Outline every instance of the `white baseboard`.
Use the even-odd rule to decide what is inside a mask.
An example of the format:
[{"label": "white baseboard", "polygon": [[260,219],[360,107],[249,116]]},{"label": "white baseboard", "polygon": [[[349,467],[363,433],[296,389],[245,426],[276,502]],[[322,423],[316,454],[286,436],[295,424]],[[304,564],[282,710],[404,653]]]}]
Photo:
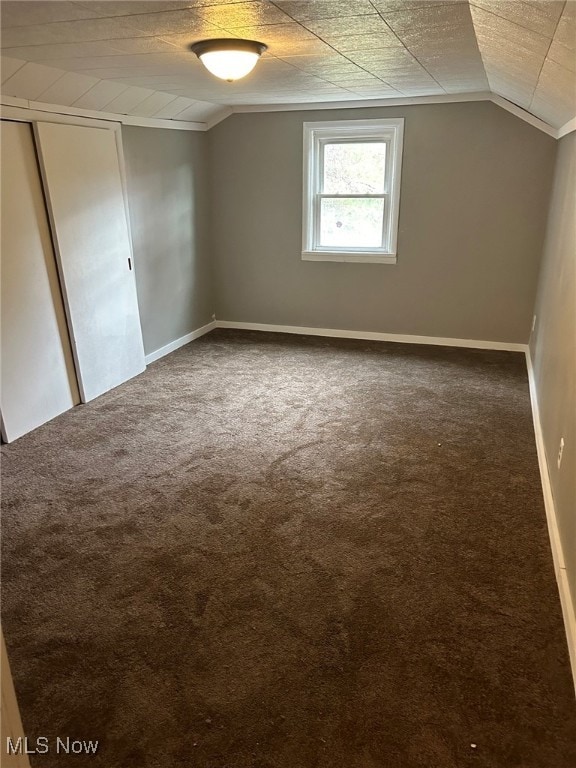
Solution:
[{"label": "white baseboard", "polygon": [[536,443],[548,529],[556,578],[558,586],[564,621],[574,684],[576,692],[576,606],[572,599],[564,558],[558,524],[555,504],[549,474],[549,465],[546,453],[540,416],[534,372],[529,348],[526,350],[526,358]]},{"label": "white baseboard", "polygon": [[495,350],[527,352],[527,344],[517,343],[462,339],[422,336],[394,334],[377,332],[344,330],[296,326],[290,326],[217,320],[216,327],[225,328],[250,330],[331,337],[384,341],[425,345],[433,345]]},{"label": "white baseboard", "polygon": [[156,350],[145,357],[146,366],[147,365],[159,359],[211,331],[217,327],[216,321],[213,321],[195,330]]}]

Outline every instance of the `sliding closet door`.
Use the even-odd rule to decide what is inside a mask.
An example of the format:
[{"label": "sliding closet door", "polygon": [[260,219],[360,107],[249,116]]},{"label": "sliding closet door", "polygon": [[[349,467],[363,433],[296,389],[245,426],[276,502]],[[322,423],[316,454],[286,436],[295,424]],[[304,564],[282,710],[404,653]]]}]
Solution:
[{"label": "sliding closet door", "polygon": [[4,437],[10,442],[74,406],[80,401],[57,272],[34,147],[32,131],[30,124],[3,121],[0,127],[2,166],[1,191],[1,259],[1,407]]},{"label": "sliding closet door", "polygon": [[35,132],[63,291],[68,317],[82,400],[89,401],[143,371],[145,363],[132,261],[131,247],[115,138],[113,130],[51,123],[36,123]]}]

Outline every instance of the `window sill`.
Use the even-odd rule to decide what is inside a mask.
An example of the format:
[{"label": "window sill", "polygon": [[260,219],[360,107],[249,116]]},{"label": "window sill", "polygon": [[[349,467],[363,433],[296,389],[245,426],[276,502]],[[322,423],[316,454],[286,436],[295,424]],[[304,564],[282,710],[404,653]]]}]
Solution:
[{"label": "window sill", "polygon": [[302,260],[313,261],[347,262],[352,263],[366,263],[397,264],[397,258],[395,254],[389,253],[353,252],[344,252],[340,251],[336,252],[318,251],[302,251]]}]

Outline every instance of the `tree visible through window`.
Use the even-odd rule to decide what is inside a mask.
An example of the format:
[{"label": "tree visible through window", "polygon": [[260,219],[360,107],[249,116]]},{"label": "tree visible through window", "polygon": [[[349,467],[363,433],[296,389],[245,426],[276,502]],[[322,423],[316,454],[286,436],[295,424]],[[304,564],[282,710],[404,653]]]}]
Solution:
[{"label": "tree visible through window", "polygon": [[[320,244],[326,246],[358,246],[377,247],[381,245],[383,224],[386,144],[382,142],[371,142],[361,143],[325,143],[324,148],[323,177],[320,219]],[[371,197],[350,197],[342,195],[371,195]]]},{"label": "tree visible through window", "polygon": [[371,261],[389,261],[396,238],[391,226],[395,224],[400,175],[401,121],[349,121],[334,123],[305,123],[305,223],[303,258],[345,260],[369,260],[361,257],[369,255]]}]

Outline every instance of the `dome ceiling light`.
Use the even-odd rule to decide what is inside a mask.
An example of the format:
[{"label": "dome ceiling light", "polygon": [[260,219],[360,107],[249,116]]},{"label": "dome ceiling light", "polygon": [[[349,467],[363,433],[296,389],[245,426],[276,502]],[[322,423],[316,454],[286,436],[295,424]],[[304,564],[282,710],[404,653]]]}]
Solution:
[{"label": "dome ceiling light", "polygon": [[190,45],[190,49],[195,53],[209,71],[214,75],[229,82],[237,80],[247,75],[255,66],[260,56],[268,48],[265,44],[250,40],[227,38],[213,39],[199,41]]}]

